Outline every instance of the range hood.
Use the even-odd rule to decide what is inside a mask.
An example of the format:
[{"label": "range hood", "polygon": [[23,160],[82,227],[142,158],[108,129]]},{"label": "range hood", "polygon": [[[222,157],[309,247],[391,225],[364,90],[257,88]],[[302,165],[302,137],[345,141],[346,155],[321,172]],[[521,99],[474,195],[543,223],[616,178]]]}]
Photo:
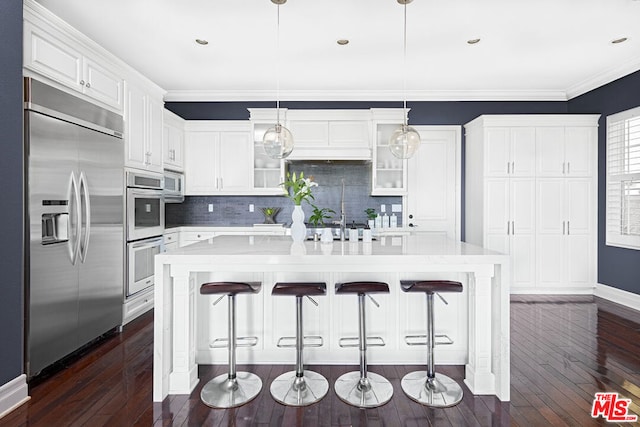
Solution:
[{"label": "range hood", "polygon": [[369,148],[332,147],[306,147],[294,146],[294,149],[287,159],[292,161],[313,160],[333,160],[338,161],[345,160],[372,161],[372,150]]}]

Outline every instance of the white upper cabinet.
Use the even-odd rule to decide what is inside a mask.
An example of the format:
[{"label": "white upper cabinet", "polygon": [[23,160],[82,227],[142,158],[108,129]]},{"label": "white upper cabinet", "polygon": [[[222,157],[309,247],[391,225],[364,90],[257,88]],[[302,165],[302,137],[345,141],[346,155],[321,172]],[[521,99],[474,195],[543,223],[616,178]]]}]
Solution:
[{"label": "white upper cabinet", "polygon": [[23,63],[26,70],[33,72],[33,76],[42,76],[53,82],[73,90],[118,112],[123,112],[123,97],[124,79],[117,69],[98,53],[91,52],[72,35],[66,33],[42,19],[30,9],[26,7],[24,17]]},{"label": "white upper cabinet", "polygon": [[292,133],[294,141],[294,150],[288,158],[294,160],[332,160],[347,160],[352,159],[371,160],[371,110],[287,110],[287,115],[286,125]]},{"label": "white upper cabinet", "polygon": [[162,156],[163,130],[163,115],[164,105],[160,94],[151,95],[151,90],[138,85],[128,84],[126,92],[125,125],[125,166],[159,172],[163,171]]},{"label": "white upper cabinet", "polygon": [[185,195],[239,194],[250,194],[252,189],[251,180],[252,174],[251,153],[252,148],[251,127],[249,122],[223,121],[199,121],[185,123]]},{"label": "white upper cabinet", "polygon": [[537,163],[537,175],[552,177],[572,176],[576,177],[585,176],[590,176],[594,173],[595,145],[597,138],[597,129],[591,126],[567,126],[559,128],[541,128],[537,130],[536,137]]},{"label": "white upper cabinet", "polygon": [[170,111],[165,109],[163,114],[163,165],[165,169],[183,171],[184,167],[184,126],[185,120]]},{"label": "white upper cabinet", "polygon": [[492,176],[531,176],[535,175],[535,128],[531,127],[521,127],[515,128],[499,127],[485,129],[485,133],[487,155],[485,160],[487,175]]}]

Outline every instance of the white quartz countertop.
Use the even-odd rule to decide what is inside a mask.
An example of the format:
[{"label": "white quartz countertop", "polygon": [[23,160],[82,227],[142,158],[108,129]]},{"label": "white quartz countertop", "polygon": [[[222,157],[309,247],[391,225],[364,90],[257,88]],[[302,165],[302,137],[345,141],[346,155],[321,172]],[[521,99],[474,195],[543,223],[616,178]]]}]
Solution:
[{"label": "white quartz countertop", "polygon": [[431,235],[427,233],[417,233],[412,235],[380,237],[371,243],[340,241],[325,243],[310,241],[294,244],[289,236],[220,236],[162,254],[157,255],[157,260],[162,263],[207,262],[212,256],[218,262],[225,258],[232,262],[236,262],[240,259],[250,263],[284,263],[291,262],[295,259],[296,263],[333,264],[341,262],[374,264],[383,257],[386,265],[391,258],[403,263],[411,261],[420,262],[458,262],[471,263],[481,258],[484,263],[494,257],[492,262],[501,263],[505,262],[506,256],[497,252],[437,235]]}]

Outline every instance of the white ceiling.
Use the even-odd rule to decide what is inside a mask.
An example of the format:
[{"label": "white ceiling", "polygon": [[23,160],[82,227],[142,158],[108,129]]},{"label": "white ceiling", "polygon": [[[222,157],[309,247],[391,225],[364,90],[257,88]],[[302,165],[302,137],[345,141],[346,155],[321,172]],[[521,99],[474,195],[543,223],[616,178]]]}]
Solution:
[{"label": "white ceiling", "polygon": [[[403,7],[395,0],[290,0],[280,7],[280,99],[288,100],[402,100],[403,73],[406,77],[406,95],[408,100],[566,100],[640,69],[640,0],[415,0],[407,6],[407,68],[404,72],[402,51]],[[37,0],[43,5],[168,91],[166,100],[274,100],[276,91],[276,6],[269,0]],[[348,46],[337,46],[336,39],[350,39]],[[196,44],[195,38],[209,40],[207,47]],[[625,43],[611,44],[613,39],[628,37]],[[480,38],[480,43],[470,46],[466,40]]]}]

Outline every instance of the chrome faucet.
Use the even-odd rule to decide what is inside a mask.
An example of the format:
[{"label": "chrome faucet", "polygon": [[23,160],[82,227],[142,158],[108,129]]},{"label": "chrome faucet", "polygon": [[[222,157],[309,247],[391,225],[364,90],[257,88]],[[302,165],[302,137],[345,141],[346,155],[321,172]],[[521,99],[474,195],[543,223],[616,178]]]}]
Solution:
[{"label": "chrome faucet", "polygon": [[344,182],[344,177],[342,180],[341,207],[340,218],[340,240],[345,242],[346,226],[346,217],[344,205],[344,193],[345,189]]}]

